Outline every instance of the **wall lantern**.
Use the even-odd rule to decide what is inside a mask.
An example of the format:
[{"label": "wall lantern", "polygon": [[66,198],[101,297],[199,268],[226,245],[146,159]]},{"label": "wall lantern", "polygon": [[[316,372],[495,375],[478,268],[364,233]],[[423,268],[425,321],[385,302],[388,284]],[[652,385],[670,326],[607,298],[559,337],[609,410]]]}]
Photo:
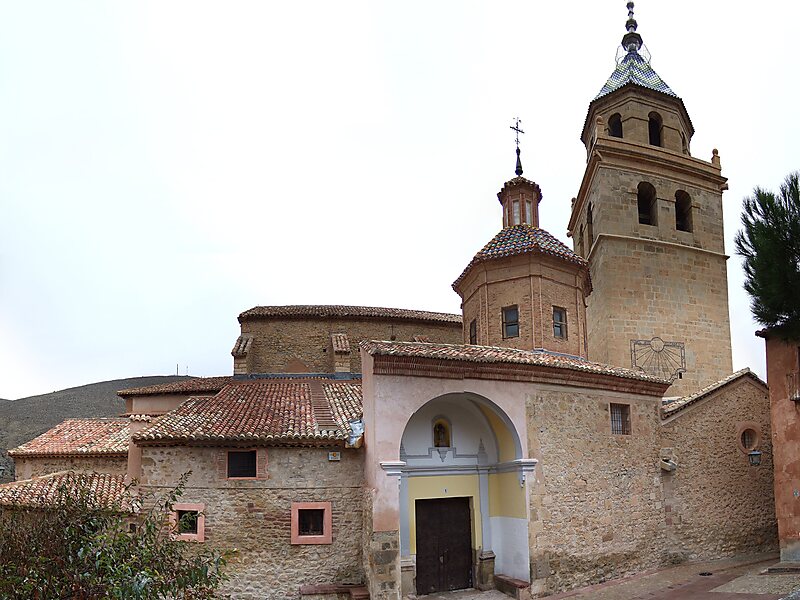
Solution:
[{"label": "wall lantern", "polygon": [[748,457],[750,466],[758,466],[761,464],[762,452],[757,450],[753,450],[748,453]]}]

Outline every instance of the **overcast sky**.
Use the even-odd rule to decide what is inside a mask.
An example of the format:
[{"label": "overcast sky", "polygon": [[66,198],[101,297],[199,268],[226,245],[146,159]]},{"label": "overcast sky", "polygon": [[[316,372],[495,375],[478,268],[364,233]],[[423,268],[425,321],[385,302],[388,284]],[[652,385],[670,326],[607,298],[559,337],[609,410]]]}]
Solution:
[{"label": "overcast sky", "polygon": [[[19,2],[0,2],[0,398],[16,398],[106,379],[155,374],[215,375],[232,373],[231,348],[238,334],[237,314],[255,305],[341,303],[459,312],[459,299],[449,286],[470,259],[502,226],[496,193],[514,170],[513,116],[522,118],[524,174],[542,187],[541,225],[565,242],[570,200],[577,193],[586,158],[579,136],[589,104],[613,70],[626,18],[625,1],[523,2],[412,1],[228,2]],[[798,74],[800,5],[795,2],[748,3],[639,0],[634,10],[654,68],[684,101],[696,130],[691,153],[708,161],[717,147],[731,188],[724,195],[734,368],[749,366],[764,375],[763,342],[756,337],[733,243],[742,199],[757,185],[775,189],[790,171],[799,168]]]}]

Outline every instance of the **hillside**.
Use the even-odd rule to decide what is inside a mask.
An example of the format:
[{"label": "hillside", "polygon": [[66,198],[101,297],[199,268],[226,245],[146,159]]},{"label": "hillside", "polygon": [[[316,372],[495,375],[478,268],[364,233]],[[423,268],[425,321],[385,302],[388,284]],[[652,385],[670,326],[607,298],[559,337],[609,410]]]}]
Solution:
[{"label": "hillside", "polygon": [[6,454],[6,450],[17,446],[35,437],[68,418],[117,416],[125,411],[124,401],[116,395],[117,390],[166,383],[187,378],[184,376],[149,376],[114,380],[95,383],[11,401],[0,399],[0,466],[5,466],[6,470],[0,481],[9,481],[13,476],[13,462]]}]

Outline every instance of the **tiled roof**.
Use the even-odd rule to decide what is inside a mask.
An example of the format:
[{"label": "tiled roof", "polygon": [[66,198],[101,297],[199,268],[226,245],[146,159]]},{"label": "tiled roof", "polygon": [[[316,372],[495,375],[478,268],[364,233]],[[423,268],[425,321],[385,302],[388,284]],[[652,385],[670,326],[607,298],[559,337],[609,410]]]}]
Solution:
[{"label": "tiled roof", "polygon": [[8,452],[12,456],[87,455],[127,454],[129,442],[129,428],[127,419],[105,418],[91,418],[89,419],[68,419],[34,439]]},{"label": "tiled roof", "polygon": [[[362,413],[361,380],[344,381],[289,379],[257,379],[231,383],[215,396],[208,398],[190,398],[176,409],[164,415],[148,427],[134,435],[136,442],[153,443],[212,443],[225,441],[263,443],[301,443],[305,441],[346,439],[350,431],[348,421],[360,418]],[[319,408],[312,404],[312,386],[321,391],[314,395],[326,402],[324,419]],[[336,428],[320,426],[323,420],[331,420]]]},{"label": "tiled roof", "polygon": [[253,340],[253,336],[247,335],[240,335],[237,339],[231,353],[233,357],[245,357],[249,351]]},{"label": "tiled roof", "polygon": [[101,507],[124,506],[126,495],[126,487],[123,474],[89,473],[77,473],[70,471],[63,471],[27,480],[17,481],[0,485],[0,505],[36,507],[55,505],[67,495],[84,490],[89,491],[96,506]]},{"label": "tiled roof", "polygon": [[534,252],[553,256],[588,269],[588,264],[586,260],[576,254],[565,245],[545,230],[526,224],[521,224],[504,228],[476,254],[461,274],[452,285],[454,289],[461,283],[473,266],[481,262],[511,256]]},{"label": "tiled roof", "polygon": [[628,52],[619,62],[608,80],[594,100],[598,99],[627,85],[631,84],[666,94],[673,97],[678,97],[652,68],[649,62],[634,50]]},{"label": "tiled roof", "polygon": [[628,379],[667,384],[668,382],[640,371],[622,368],[589,361],[579,357],[539,349],[531,351],[517,349],[471,345],[432,344],[411,342],[363,341],[360,346],[371,355],[381,355],[411,357],[480,363],[502,363],[545,366],[604,375],[611,375]]},{"label": "tiled roof", "polygon": [[136,388],[132,388],[118,391],[117,394],[122,397],[131,396],[156,395],[165,394],[192,394],[206,392],[218,392],[233,379],[231,376],[218,376],[220,377],[191,378],[170,383]]},{"label": "tiled roof", "polygon": [[289,317],[350,318],[387,318],[420,321],[429,321],[461,324],[462,320],[461,315],[446,313],[390,308],[336,305],[289,305],[285,306],[258,306],[245,311],[238,316],[240,322],[246,319],[264,317]]},{"label": "tiled roof", "polygon": [[345,333],[333,333],[331,336],[332,345],[333,347],[334,353],[341,354],[347,354],[351,351],[350,347],[350,343],[348,337]]},{"label": "tiled roof", "polygon": [[699,390],[688,396],[675,398],[664,398],[662,405],[662,418],[666,418],[706,397],[716,391],[744,377],[748,377],[767,389],[767,384],[748,368],[744,368],[731,374],[726,377]]}]

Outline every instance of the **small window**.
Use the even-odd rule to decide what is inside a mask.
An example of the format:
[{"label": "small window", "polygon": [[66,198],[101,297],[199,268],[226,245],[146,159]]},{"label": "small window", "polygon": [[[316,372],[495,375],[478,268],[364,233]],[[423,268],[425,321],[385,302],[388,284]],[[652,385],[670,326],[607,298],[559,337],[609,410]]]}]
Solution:
[{"label": "small window", "polygon": [[609,128],[609,137],[623,138],[623,133],[622,122],[621,117],[619,113],[615,113],[610,117],[608,122]]},{"label": "small window", "polygon": [[593,213],[592,206],[593,205],[589,204],[587,210],[587,234],[588,236],[587,253],[591,251],[594,240],[593,229]]},{"label": "small window", "polygon": [[645,182],[641,182],[638,186],[637,191],[638,219],[640,224],[651,225],[657,225],[656,208],[657,204],[656,199],[656,191],[652,184]]},{"label": "small window", "polygon": [[685,135],[682,131],[681,133],[682,151],[684,155],[689,155],[690,153],[689,146]]},{"label": "small window", "polygon": [[477,322],[474,318],[470,323],[469,328],[469,344],[473,345],[477,344]]},{"label": "small window", "polygon": [[304,536],[321,536],[324,532],[324,509],[301,509],[298,511],[299,535]]},{"label": "small window", "polygon": [[227,459],[228,463],[227,474],[228,478],[256,478],[257,474],[257,450],[249,451],[228,451]]},{"label": "small window", "polygon": [[625,435],[631,435],[630,410],[630,406],[626,404],[620,404],[610,403],[611,425],[611,430],[612,434]]},{"label": "small window", "polygon": [[177,540],[204,542],[204,537],[205,521],[204,504],[184,503],[174,503],[171,518]]},{"label": "small window", "polygon": [[577,241],[577,251],[578,255],[583,257],[585,256],[584,249],[584,228],[583,224],[581,224]]},{"label": "small window", "polygon": [[567,339],[567,314],[566,309],[558,307],[553,307],[553,327],[554,337],[562,339]]},{"label": "small window", "polygon": [[526,200],[526,223],[533,225],[532,212],[532,201],[530,200]]},{"label": "small window", "polygon": [[675,205],[676,229],[680,231],[689,232],[693,232],[692,219],[691,199],[688,193],[682,190],[678,190],[675,195]]},{"label": "small window", "polygon": [[293,502],[291,508],[291,544],[332,544],[332,525],[331,502]]},{"label": "small window", "polygon": [[519,323],[518,306],[512,306],[510,307],[506,307],[502,309],[502,322],[503,338],[511,338],[519,336]]},{"label": "small window", "polygon": [[440,419],[435,422],[433,428],[433,437],[434,447],[441,448],[449,448],[451,445],[451,440],[449,424],[445,421]]},{"label": "small window", "polygon": [[513,222],[512,220],[513,225],[519,225],[521,221],[520,220],[520,204],[518,200],[514,200],[512,204],[513,216]]},{"label": "small window", "polygon": [[758,435],[755,430],[749,428],[742,431],[741,436],[741,443],[743,448],[748,451],[754,450],[758,443]]},{"label": "small window", "polygon": [[662,145],[662,120],[659,114],[652,111],[649,115],[649,123],[648,127],[649,135],[649,141],[650,145],[661,147]]}]

